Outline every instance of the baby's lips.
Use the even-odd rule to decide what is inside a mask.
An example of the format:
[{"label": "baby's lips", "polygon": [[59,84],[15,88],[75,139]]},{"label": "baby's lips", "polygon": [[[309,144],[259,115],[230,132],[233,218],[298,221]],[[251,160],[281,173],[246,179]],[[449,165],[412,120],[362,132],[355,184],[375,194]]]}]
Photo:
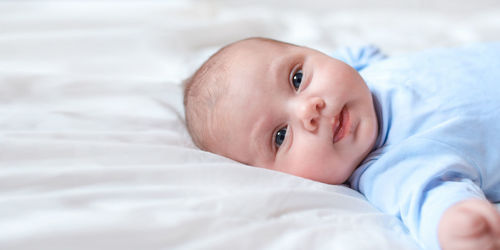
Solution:
[{"label": "baby's lips", "polygon": [[338,132],[339,128],[340,124],[341,126],[340,120],[342,113],[343,108],[341,111],[341,112],[334,117],[332,127],[332,133],[333,131],[332,138],[335,143],[335,138]]},{"label": "baby's lips", "polygon": [[337,116],[335,125],[334,123],[333,132],[333,143],[335,143],[343,139],[348,132],[350,120],[349,114],[348,110],[344,107],[338,116]]}]

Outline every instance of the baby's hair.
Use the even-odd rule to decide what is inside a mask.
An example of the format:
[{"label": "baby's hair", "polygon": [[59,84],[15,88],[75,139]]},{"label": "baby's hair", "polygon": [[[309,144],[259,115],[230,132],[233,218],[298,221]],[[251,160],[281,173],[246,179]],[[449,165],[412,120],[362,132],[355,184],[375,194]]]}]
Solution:
[{"label": "baby's hair", "polygon": [[226,77],[229,60],[226,52],[232,45],[232,43],[221,48],[207,59],[195,72],[191,77],[184,81],[184,102],[186,126],[191,137],[196,146],[203,150],[208,150],[208,146],[209,137],[213,136],[212,129],[216,125],[217,119],[212,119],[214,109],[216,109],[216,104],[219,102],[227,87]]},{"label": "baby's hair", "polygon": [[215,117],[218,102],[224,94],[229,84],[226,77],[229,66],[231,63],[231,58],[228,53],[233,46],[242,42],[247,41],[269,42],[275,44],[284,44],[281,42],[266,38],[254,37],[238,41],[230,44],[223,47],[207,59],[195,72],[191,77],[184,81],[184,102],[186,126],[191,137],[196,146],[203,150],[210,151],[210,141],[216,141],[222,138],[214,138],[213,130],[219,124],[221,117]]},{"label": "baby's hair", "polygon": [[210,57],[191,77],[184,81],[184,102],[186,126],[193,141],[200,149],[206,150],[207,147],[205,138],[210,135],[209,130],[210,115],[209,114],[215,107],[217,102],[220,98],[221,93],[225,88],[224,84],[225,74],[225,66],[221,63],[223,48]]}]

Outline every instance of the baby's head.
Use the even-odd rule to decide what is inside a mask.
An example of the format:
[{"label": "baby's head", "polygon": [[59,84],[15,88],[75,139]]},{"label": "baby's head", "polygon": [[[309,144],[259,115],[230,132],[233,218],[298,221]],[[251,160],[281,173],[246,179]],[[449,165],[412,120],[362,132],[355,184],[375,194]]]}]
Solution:
[{"label": "baby's head", "polygon": [[330,184],[341,184],[348,178],[373,147],[377,134],[377,121],[371,93],[363,80],[356,70],[344,63],[312,49],[263,38],[250,38],[230,44],[211,56],[186,82],[184,100],[187,127],[196,145],[204,150],[219,154],[249,165],[275,170]]}]

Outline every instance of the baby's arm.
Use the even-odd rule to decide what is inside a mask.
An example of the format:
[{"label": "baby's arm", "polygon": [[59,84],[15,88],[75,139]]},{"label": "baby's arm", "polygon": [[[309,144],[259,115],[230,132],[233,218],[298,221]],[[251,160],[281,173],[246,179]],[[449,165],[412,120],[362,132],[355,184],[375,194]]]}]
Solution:
[{"label": "baby's arm", "polygon": [[438,232],[439,242],[443,250],[452,249],[490,249],[495,250],[500,249],[500,214],[491,203],[486,200],[476,199],[468,199],[452,206],[445,211],[439,223]]}]

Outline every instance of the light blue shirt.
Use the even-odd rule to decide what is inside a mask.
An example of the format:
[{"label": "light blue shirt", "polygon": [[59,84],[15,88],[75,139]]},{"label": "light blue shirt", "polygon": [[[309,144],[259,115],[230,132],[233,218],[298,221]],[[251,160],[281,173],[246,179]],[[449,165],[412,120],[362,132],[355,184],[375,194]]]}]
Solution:
[{"label": "light blue shirt", "polygon": [[[382,60],[378,55],[370,64],[364,58],[364,66],[360,73],[372,91],[379,121],[379,134],[374,149],[353,174],[349,180],[353,188],[363,193],[370,202],[383,211],[396,216],[401,219],[415,238],[426,248],[439,249],[437,234],[438,223],[444,211],[456,202],[471,198],[485,198],[493,202],[500,202],[500,43],[491,43],[451,49],[434,49],[406,56],[394,57]],[[355,66],[357,60],[339,58]]]}]

